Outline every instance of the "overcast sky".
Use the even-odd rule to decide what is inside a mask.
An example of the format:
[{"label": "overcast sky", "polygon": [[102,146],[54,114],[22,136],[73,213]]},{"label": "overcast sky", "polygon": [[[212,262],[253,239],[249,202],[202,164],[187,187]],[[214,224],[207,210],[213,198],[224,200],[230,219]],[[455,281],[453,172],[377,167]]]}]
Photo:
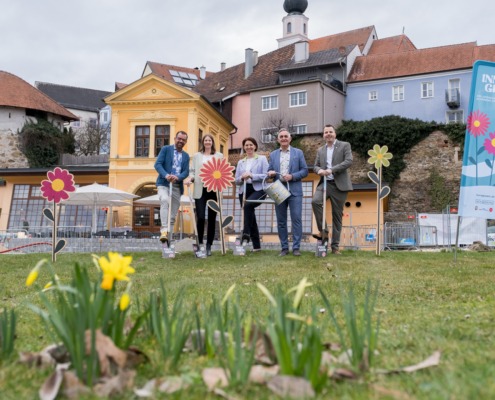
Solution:
[{"label": "overcast sky", "polygon": [[[0,0],[0,69],[16,75],[32,84],[39,81],[111,91],[115,82],[129,83],[139,79],[147,60],[194,68],[203,65],[210,71],[218,71],[222,61],[229,67],[243,62],[245,48],[251,47],[262,55],[277,48],[276,39],[282,37],[283,0],[27,0]],[[427,1],[385,0],[374,1],[366,0],[310,0],[305,15],[309,18],[308,31],[310,39],[368,26],[375,25],[379,39],[405,33],[419,49],[474,41],[479,45],[495,43],[495,30],[493,26],[493,0],[462,1],[431,0]]]}]

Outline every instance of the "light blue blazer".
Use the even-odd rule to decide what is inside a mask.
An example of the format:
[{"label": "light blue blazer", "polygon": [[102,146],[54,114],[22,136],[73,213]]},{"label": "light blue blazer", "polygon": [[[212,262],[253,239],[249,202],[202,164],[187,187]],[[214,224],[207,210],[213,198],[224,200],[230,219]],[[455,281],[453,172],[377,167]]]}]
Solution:
[{"label": "light blue blazer", "polygon": [[[167,175],[172,173],[174,152],[175,146],[173,145],[169,145],[162,147],[160,151],[154,166],[156,171],[158,172],[158,176],[156,182],[156,186],[164,186],[169,187],[169,183],[166,179]],[[182,152],[181,172],[179,176],[180,193],[183,194],[183,180],[188,177],[189,173],[189,162],[190,158],[187,152],[183,151]]]},{"label": "light blue blazer", "polygon": [[[262,190],[262,180],[266,177],[268,169],[268,162],[265,156],[256,154],[253,160],[253,163],[251,167],[252,179],[253,188],[257,191]],[[238,188],[238,193],[241,194],[243,193],[243,181],[241,178],[242,174],[246,172],[247,156],[239,161],[237,165],[235,178],[235,182]]]},{"label": "light blue blazer", "polygon": [[[308,169],[303,152],[299,149],[290,146],[290,153],[289,174],[293,175],[293,180],[289,182],[289,190],[293,196],[303,196],[302,184],[301,180],[308,176]],[[270,153],[270,159],[268,171],[275,171],[280,174],[280,148]],[[277,175],[276,179],[280,179],[280,175]]]}]

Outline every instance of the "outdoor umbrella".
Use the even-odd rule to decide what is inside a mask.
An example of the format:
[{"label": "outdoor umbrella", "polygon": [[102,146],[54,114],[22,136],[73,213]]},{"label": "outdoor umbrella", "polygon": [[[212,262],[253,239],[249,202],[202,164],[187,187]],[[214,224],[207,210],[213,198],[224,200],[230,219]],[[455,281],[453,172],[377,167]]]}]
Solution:
[{"label": "outdoor umbrella", "polygon": [[[135,200],[134,203],[137,203],[149,205],[160,205],[158,194],[142,198],[138,199],[140,200]],[[188,196],[182,194],[180,202],[182,206],[188,206],[190,205],[190,201]]]},{"label": "outdoor umbrella", "polygon": [[129,200],[139,197],[139,196],[120,190],[94,183],[94,184],[89,185],[76,188],[76,191],[71,193],[69,199],[61,203],[67,205],[84,205],[93,207],[92,232],[96,233],[96,223],[95,223],[97,207],[110,207],[127,205],[125,206],[129,206],[133,205],[124,201]]}]

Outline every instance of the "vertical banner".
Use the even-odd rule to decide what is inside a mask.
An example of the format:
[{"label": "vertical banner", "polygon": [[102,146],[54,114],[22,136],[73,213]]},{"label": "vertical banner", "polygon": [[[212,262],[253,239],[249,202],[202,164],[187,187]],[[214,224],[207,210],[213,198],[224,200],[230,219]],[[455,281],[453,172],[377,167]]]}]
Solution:
[{"label": "vertical banner", "polygon": [[476,61],[473,67],[473,72],[469,105],[463,160],[458,214],[461,216],[488,219],[495,219],[495,178],[494,174],[495,160],[495,63],[484,61]]}]

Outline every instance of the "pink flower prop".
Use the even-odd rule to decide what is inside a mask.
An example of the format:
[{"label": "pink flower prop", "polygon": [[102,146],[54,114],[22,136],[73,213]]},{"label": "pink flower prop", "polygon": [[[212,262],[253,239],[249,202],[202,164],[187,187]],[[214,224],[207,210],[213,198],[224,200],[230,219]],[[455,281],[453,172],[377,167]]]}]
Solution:
[{"label": "pink flower prop", "polygon": [[485,150],[490,154],[491,154],[495,156],[495,132],[489,134],[489,138],[487,139],[485,139],[484,144]]},{"label": "pink flower prop", "polygon": [[224,159],[211,158],[211,160],[204,164],[200,171],[199,175],[203,181],[204,185],[208,191],[216,191],[221,192],[228,187],[231,187],[234,179],[233,173],[234,167]]},{"label": "pink flower prop", "polygon": [[467,127],[468,131],[472,136],[476,137],[485,134],[489,127],[490,121],[486,114],[478,111],[474,111],[467,117]]},{"label": "pink flower prop", "polygon": [[58,204],[61,200],[65,200],[69,198],[69,192],[75,192],[74,179],[73,175],[66,170],[57,167],[52,171],[47,172],[47,179],[41,182],[41,188],[42,196],[49,201],[53,201]]}]

